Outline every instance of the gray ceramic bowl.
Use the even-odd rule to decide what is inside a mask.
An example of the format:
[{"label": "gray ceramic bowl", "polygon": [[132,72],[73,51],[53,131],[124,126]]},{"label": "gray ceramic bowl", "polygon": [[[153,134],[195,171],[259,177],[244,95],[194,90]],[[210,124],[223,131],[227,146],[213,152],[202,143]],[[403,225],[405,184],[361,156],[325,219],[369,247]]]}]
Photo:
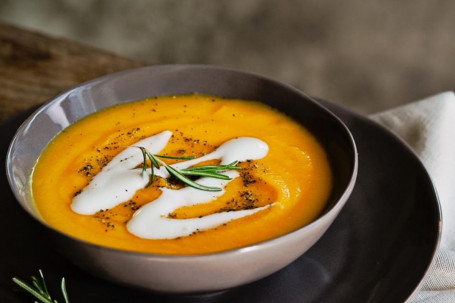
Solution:
[{"label": "gray ceramic bowl", "polygon": [[[252,74],[218,67],[191,65],[171,65],[167,66],[154,66],[130,70],[102,77],[86,83],[64,93],[40,108],[19,128],[10,146],[7,156],[7,174],[12,190],[22,207],[46,228],[55,247],[77,265],[96,276],[123,284],[160,292],[179,293],[196,293],[217,291],[252,282],[275,272],[289,264],[305,252],[323,235],[345,204],[354,186],[357,170],[357,154],[354,141],[348,129],[338,118],[302,92],[276,81]],[[198,255],[169,255],[138,253],[108,248],[88,243],[55,230],[40,218],[34,208],[29,189],[29,175],[34,164],[41,152],[52,138],[69,125],[87,115],[112,105],[158,95],[185,94],[196,92],[227,97],[261,101],[289,115],[309,129],[323,144],[328,154],[335,177],[333,191],[325,211],[318,219],[306,226],[277,238],[245,247],[217,253]]]}]

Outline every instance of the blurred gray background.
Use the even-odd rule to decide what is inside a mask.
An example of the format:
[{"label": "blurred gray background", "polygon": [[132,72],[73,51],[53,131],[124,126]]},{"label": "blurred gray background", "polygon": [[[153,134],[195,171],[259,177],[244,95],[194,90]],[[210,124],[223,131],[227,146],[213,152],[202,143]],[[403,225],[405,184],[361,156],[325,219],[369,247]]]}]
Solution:
[{"label": "blurred gray background", "polygon": [[0,0],[0,21],[39,31],[57,37],[63,37],[155,64],[182,63],[205,63],[237,68],[266,75],[288,83],[311,94],[346,106],[358,112],[366,114],[383,110],[437,93],[455,88],[455,1],[429,0],[387,0],[379,1],[357,0],[332,1],[326,0],[158,0],[42,0],[38,1],[20,0]]}]

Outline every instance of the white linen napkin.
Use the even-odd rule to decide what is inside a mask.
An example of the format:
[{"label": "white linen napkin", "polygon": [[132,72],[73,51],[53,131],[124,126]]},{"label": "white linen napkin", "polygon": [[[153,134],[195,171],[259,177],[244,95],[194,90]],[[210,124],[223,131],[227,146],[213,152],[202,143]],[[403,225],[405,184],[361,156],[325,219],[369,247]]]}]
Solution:
[{"label": "white linen napkin", "polygon": [[369,116],[375,121],[385,126],[404,140],[413,148],[426,167],[434,183],[439,195],[442,210],[443,224],[441,241],[436,260],[424,279],[421,289],[416,294],[412,303],[438,303],[455,302],[455,96],[454,92],[445,92],[407,105]]}]

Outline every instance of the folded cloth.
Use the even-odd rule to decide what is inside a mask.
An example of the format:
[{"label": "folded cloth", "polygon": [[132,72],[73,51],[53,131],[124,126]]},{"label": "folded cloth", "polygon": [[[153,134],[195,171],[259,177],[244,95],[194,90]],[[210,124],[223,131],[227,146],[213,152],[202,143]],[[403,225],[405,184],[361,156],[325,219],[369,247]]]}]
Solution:
[{"label": "folded cloth", "polygon": [[370,118],[389,129],[409,144],[420,158],[431,176],[440,199],[443,225],[440,245],[435,261],[425,277],[420,290],[415,296],[412,303],[428,303],[455,302],[455,96],[454,92],[446,92],[406,105],[370,116]]}]

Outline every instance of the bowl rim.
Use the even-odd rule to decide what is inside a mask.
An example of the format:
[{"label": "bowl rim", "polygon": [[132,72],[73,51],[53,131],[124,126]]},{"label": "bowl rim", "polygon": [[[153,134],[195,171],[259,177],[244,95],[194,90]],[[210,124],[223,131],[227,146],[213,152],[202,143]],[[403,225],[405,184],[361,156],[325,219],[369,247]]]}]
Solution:
[{"label": "bowl rim", "polygon": [[[127,254],[145,258],[152,258],[161,260],[168,259],[184,261],[189,258],[192,260],[199,259],[216,258],[238,254],[241,254],[248,251],[254,251],[273,246],[278,242],[284,241],[301,233],[319,223],[329,216],[337,213],[341,210],[347,201],[354,187],[358,172],[358,153],[356,144],[353,136],[349,129],[341,119],[306,93],[290,85],[278,80],[256,73],[233,68],[204,64],[164,64],[162,65],[151,65],[134,68],[104,75],[79,84],[68,89],[49,100],[40,106],[22,122],[16,131],[8,147],[5,162],[7,179],[16,201],[26,212],[30,216],[52,232],[92,248],[107,250],[112,253],[121,254]],[[323,211],[316,219],[301,227],[276,237],[246,245],[221,251],[193,254],[175,254],[144,252],[129,250],[106,246],[87,241],[61,231],[48,223],[37,214],[33,214],[23,203],[21,198],[15,189],[11,161],[12,163],[12,153],[16,142],[19,136],[33,121],[39,114],[47,109],[54,104],[62,100],[67,96],[78,89],[119,77],[144,70],[151,70],[168,69],[170,68],[201,69],[208,69],[216,71],[235,73],[256,78],[260,80],[276,84],[283,88],[296,94],[317,106],[337,121],[347,135],[352,149],[352,164],[349,180],[341,195],[333,204],[328,211]]]}]

